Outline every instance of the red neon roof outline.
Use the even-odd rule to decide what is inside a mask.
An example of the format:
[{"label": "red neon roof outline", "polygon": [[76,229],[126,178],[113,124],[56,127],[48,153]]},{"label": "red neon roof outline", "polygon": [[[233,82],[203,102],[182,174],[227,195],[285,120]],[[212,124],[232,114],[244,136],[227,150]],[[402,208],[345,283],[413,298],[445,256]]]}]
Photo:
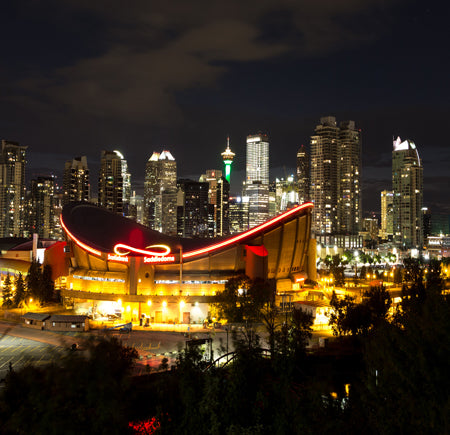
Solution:
[{"label": "red neon roof outline", "polygon": [[[291,209],[247,231],[218,243],[196,250],[187,252],[182,255],[183,259],[207,253],[218,250],[249,237],[264,229],[269,228],[280,221],[302,209],[313,207],[313,202],[308,202]],[[82,248],[97,256],[101,256],[102,252],[91,247],[82,242],[71,233],[63,222],[62,215],[60,215],[60,221],[63,228],[73,241]]]},{"label": "red neon roof outline", "polygon": [[[138,249],[122,243],[119,243],[114,246],[113,250],[118,256],[127,255],[131,252],[135,252],[143,255],[150,256],[157,256],[162,257],[168,255],[172,250],[166,245],[156,244],[146,247],[146,249]],[[150,248],[159,248],[164,249],[164,252],[161,252],[146,250]],[[120,249],[125,249],[129,251],[126,253],[120,253]]]},{"label": "red neon roof outline", "polygon": [[308,202],[293,208],[289,210],[284,213],[277,216],[247,231],[223,241],[197,250],[187,252],[183,254],[183,259],[211,252],[220,249],[237,242],[250,236],[262,230],[272,226],[287,217],[295,213],[301,209],[313,207],[313,202]]},{"label": "red neon roof outline", "polygon": [[66,232],[73,241],[82,248],[93,254],[97,256],[101,256],[102,252],[95,249],[85,244],[75,237],[68,229],[64,223],[62,217],[62,215],[60,215],[60,221],[61,225]]}]

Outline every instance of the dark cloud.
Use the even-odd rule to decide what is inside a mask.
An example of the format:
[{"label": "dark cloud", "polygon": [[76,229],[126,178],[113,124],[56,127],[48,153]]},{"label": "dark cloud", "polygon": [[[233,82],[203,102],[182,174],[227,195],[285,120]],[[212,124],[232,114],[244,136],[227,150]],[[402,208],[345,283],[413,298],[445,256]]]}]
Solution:
[{"label": "dark cloud", "polygon": [[[382,32],[380,27],[356,28],[347,24],[377,7],[378,1],[361,2],[349,0],[340,2],[328,1],[311,2],[307,1],[215,2],[134,2],[124,7],[123,2],[42,2],[40,15],[35,2],[28,2],[22,17],[26,22],[41,21],[44,25],[43,40],[41,32],[35,35],[42,45],[52,38],[51,51],[59,51],[55,57],[62,65],[48,64],[43,76],[38,71],[13,83],[8,102],[46,110],[50,105],[68,113],[79,112],[100,118],[109,118],[136,123],[163,125],[182,121],[183,115],[176,98],[177,91],[206,86],[213,87],[229,69],[223,63],[261,61],[285,55],[316,56],[346,46],[364,43]],[[56,42],[61,39],[67,45],[63,48]],[[45,46],[36,49],[41,54],[46,52]],[[94,30],[97,25],[104,31],[100,34]],[[78,25],[79,38],[73,34]],[[96,50],[90,48],[92,39]],[[69,60],[66,53],[71,53],[73,57]]]},{"label": "dark cloud", "polygon": [[245,135],[264,130],[271,138],[271,177],[281,176],[295,166],[295,155],[300,144],[309,145],[309,138],[321,116],[334,115],[340,121],[352,118],[362,130],[363,146],[364,208],[378,208],[379,191],[390,187],[392,138],[397,135],[415,141],[423,160],[426,191],[432,193],[428,179],[430,173],[446,178],[445,166],[449,155],[441,154],[448,144],[440,126],[447,124],[449,98],[447,46],[446,21],[440,10],[415,0],[324,0],[236,1],[158,1],[138,0],[129,3],[113,0],[22,1],[11,3],[2,10],[2,61],[0,65],[0,137],[19,141],[28,146],[28,162],[38,170],[62,171],[61,163],[68,157],[87,154],[94,178],[102,149],[120,149],[128,160],[136,189],[142,185],[145,161],[154,150],[170,149],[177,160],[180,176],[203,173],[207,168],[219,168],[227,134],[231,136],[232,148],[236,153],[234,191],[238,192],[245,165]]}]

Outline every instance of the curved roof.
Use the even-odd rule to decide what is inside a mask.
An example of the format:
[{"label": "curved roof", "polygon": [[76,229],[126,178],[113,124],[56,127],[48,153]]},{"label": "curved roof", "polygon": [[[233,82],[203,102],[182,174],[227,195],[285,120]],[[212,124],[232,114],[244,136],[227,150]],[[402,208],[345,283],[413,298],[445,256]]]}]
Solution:
[{"label": "curved roof", "polygon": [[260,225],[240,234],[220,239],[188,239],[168,236],[150,229],[131,220],[108,210],[89,203],[70,203],[64,207],[61,216],[61,223],[67,235],[82,248],[95,255],[100,256],[104,253],[114,252],[118,244],[124,245],[131,255],[142,254],[142,250],[153,249],[159,250],[159,245],[167,245],[172,252],[183,251],[183,259],[189,259],[223,250],[237,244],[248,243],[256,237],[284,223],[296,218],[300,215],[308,213],[309,209],[313,207],[313,203],[305,203],[271,219]]}]

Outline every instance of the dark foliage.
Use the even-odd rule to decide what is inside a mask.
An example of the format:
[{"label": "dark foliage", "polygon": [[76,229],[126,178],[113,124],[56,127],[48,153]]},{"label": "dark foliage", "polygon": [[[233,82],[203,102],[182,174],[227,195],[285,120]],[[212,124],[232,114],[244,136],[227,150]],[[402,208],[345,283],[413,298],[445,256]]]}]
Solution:
[{"label": "dark foliage", "polygon": [[10,275],[8,273],[4,281],[3,289],[2,292],[3,302],[2,306],[5,308],[12,308],[14,304],[14,294],[12,288],[12,284]]},{"label": "dark foliage", "polygon": [[11,371],[7,376],[4,390],[0,398],[0,420],[2,424],[1,434],[63,434],[98,433],[122,434],[128,432],[128,422],[126,412],[127,396],[129,392],[129,373],[137,354],[134,349],[122,346],[116,338],[89,344],[90,357],[86,358],[75,352],[71,352],[60,364],[40,368],[29,366],[19,371]]}]

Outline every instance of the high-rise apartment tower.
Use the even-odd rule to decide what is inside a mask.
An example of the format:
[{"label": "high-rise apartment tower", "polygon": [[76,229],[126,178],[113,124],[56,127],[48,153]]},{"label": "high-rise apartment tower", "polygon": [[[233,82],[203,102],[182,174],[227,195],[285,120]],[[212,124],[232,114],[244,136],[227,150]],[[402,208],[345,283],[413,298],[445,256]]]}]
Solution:
[{"label": "high-rise apartment tower", "polygon": [[89,170],[86,156],[80,156],[82,157],[77,157],[72,160],[66,161],[63,176],[63,206],[71,202],[82,201],[90,201],[90,191]]},{"label": "high-rise apartment tower", "polygon": [[24,229],[25,197],[26,192],[25,181],[25,171],[26,159],[25,154],[27,147],[21,146],[16,142],[2,140],[1,144],[0,167],[0,237],[22,237]]},{"label": "high-rise apartment tower", "polygon": [[360,229],[361,221],[361,145],[360,132],[356,130],[354,121],[342,122],[338,128],[335,117],[330,116],[321,118],[320,124],[316,126],[315,133],[311,138],[311,166],[310,193],[311,199],[314,203],[312,231],[317,235],[335,235],[339,234],[356,235]]},{"label": "high-rise apartment tower", "polygon": [[56,181],[54,176],[41,176],[31,181],[31,198],[30,221],[30,233],[37,233],[42,238],[56,238],[55,230],[57,226],[57,222],[55,214],[55,193]]},{"label": "high-rise apartment tower", "polygon": [[401,141],[400,137],[396,138],[393,143],[392,164],[393,213],[393,219],[394,241],[398,246],[405,249],[410,248],[421,248],[423,244],[422,205],[423,197],[423,169],[416,146],[413,142],[409,140]]},{"label": "high-rise apartment tower", "polygon": [[101,159],[98,183],[98,205],[106,208],[111,211],[122,214],[123,212],[123,188],[122,165],[122,158],[114,151],[107,151],[103,150],[101,154]]},{"label": "high-rise apartment tower", "polygon": [[303,144],[297,152],[297,175],[298,195],[298,199],[300,204],[309,201],[310,197],[309,188],[310,190],[310,162],[309,155]]}]

